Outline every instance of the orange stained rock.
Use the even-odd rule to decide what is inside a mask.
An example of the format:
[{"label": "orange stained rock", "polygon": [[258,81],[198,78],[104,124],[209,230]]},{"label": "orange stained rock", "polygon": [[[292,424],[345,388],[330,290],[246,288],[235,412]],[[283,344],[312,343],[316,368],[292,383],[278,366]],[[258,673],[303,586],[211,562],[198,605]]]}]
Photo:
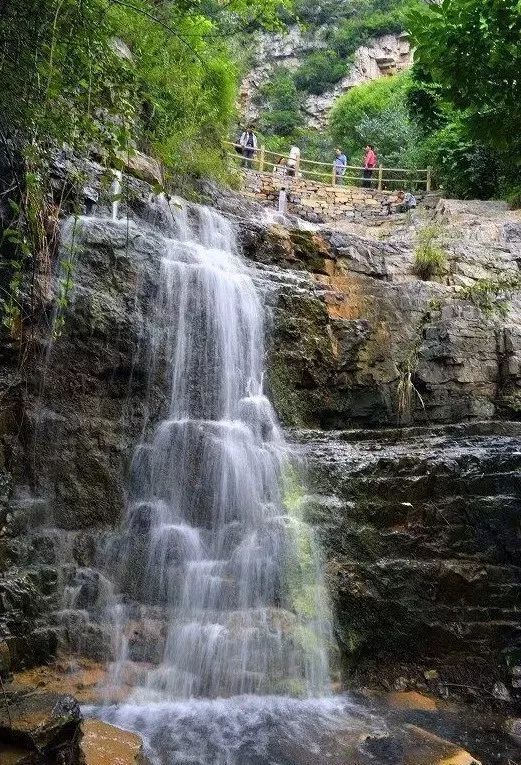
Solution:
[{"label": "orange stained rock", "polygon": [[341,318],[351,320],[355,320],[361,318],[365,318],[368,314],[368,298],[364,293],[362,284],[359,281],[356,276],[348,275],[337,268],[334,273],[330,278],[330,283],[333,290],[338,293],[344,296],[344,300],[327,306],[328,312],[331,318]]},{"label": "orange stained rock", "polygon": [[81,746],[85,765],[145,765],[142,742],[141,738],[137,735],[120,729],[98,720],[88,719],[83,722],[82,727],[83,736]]},{"label": "orange stained rock", "polygon": [[406,691],[402,692],[394,692],[390,693],[388,699],[391,706],[400,709],[413,709],[427,711],[433,711],[437,709],[437,704],[436,700],[418,692],[414,691]]},{"label": "orange stained rock", "polygon": [[408,743],[404,765],[482,765],[471,754],[459,746],[415,725],[404,725]]},{"label": "orange stained rock", "polygon": [[[13,677],[13,686],[37,688],[42,691],[52,692],[72,695],[82,703],[94,703],[100,700],[100,688],[104,683],[107,673],[106,665],[82,658],[75,660],[68,660],[58,661],[53,664],[34,668],[15,673]],[[123,700],[129,690],[118,694],[120,698],[115,700]]]},{"label": "orange stained rock", "polygon": [[24,765],[24,761],[26,762],[29,755],[28,750],[9,745],[10,746],[4,745],[0,743],[0,761],[1,765]]}]

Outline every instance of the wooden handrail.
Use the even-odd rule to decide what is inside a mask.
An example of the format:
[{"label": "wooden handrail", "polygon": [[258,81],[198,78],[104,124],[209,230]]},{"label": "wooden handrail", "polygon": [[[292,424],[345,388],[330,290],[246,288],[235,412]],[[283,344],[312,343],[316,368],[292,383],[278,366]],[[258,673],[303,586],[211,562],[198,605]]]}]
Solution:
[{"label": "wooden handrail", "polygon": [[[289,155],[267,150],[263,144],[256,147],[244,147],[239,143],[225,140],[224,145],[239,149],[247,148],[252,153],[248,161],[254,163],[259,172],[269,172],[264,169],[271,164],[274,168],[280,163],[276,160],[284,159],[290,164],[294,174],[288,174],[288,178],[300,176],[304,179],[313,179],[331,187],[341,186],[345,182],[355,182],[347,185],[355,185],[362,181],[364,166],[346,165],[341,183],[336,175],[334,162],[324,162],[307,159],[301,157],[295,158]],[[370,183],[376,183],[375,187],[380,191],[384,190],[386,184],[408,183],[425,185],[426,192],[431,191],[431,168],[408,168],[386,167],[380,164],[374,167]],[[236,151],[227,153],[236,160],[241,153]],[[401,173],[407,177],[389,177],[389,173]],[[348,174],[351,170],[355,175]]]},{"label": "wooden handrail", "polygon": [[[391,172],[414,173],[422,173],[429,174],[429,168],[413,168],[393,167],[383,166],[386,171]],[[301,157],[299,161],[301,166],[303,163],[330,168],[334,165],[334,162],[324,162],[307,159]],[[274,152],[265,148],[264,151],[266,161],[269,156],[278,158],[291,159],[290,155]],[[346,169],[359,170],[363,170],[364,166],[345,165]],[[227,141],[223,142],[235,148],[245,148],[239,144]],[[263,147],[261,146],[256,148],[248,147],[252,152],[261,152]],[[376,170],[381,166],[379,165],[372,169]]]}]

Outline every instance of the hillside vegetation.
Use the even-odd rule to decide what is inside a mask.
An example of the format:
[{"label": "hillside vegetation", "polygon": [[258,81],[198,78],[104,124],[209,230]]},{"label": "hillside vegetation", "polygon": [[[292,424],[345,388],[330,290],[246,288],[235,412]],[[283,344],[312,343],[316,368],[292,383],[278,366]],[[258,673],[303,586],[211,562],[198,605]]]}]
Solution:
[{"label": "hillside vegetation", "polygon": [[[64,145],[84,154],[94,150],[110,165],[118,152],[139,149],[157,155],[171,176],[186,173],[227,178],[222,143],[233,123],[244,41],[257,29],[279,30],[298,21],[305,33],[316,37],[321,45],[304,58],[297,71],[279,68],[259,94],[263,111],[258,127],[272,148],[284,148],[296,141],[309,157],[329,159],[335,141],[357,161],[367,140],[375,144],[382,162],[407,166],[431,164],[447,192],[460,196],[519,195],[520,173],[521,6],[517,0],[446,0],[440,5],[413,0],[253,0],[0,0],[0,75],[0,141],[15,143],[35,179],[41,176],[47,156]],[[331,130],[321,133],[304,129],[300,107],[306,95],[323,93],[345,75],[357,47],[376,36],[407,29],[416,48],[416,63],[409,74],[359,86],[339,99],[331,116]]]},{"label": "hillside vegetation", "polygon": [[[51,161],[58,155],[97,159],[108,169],[121,167],[122,157],[138,150],[155,155],[164,165],[166,183],[185,175],[228,179],[223,143],[235,112],[238,72],[230,41],[250,28],[273,28],[279,22],[280,0],[229,0],[224,6],[217,0],[0,0],[0,252],[2,321],[12,334],[22,334],[25,319],[30,319],[36,306],[34,297],[39,273],[48,273],[56,253],[56,223],[61,210],[82,212],[84,177],[68,177],[61,196],[57,200],[50,178]],[[64,263],[65,275],[59,298],[65,304],[70,286],[70,263]],[[32,273],[29,294],[23,291],[24,276]],[[107,172],[107,188],[113,178]]]},{"label": "hillside vegetation", "polygon": [[[465,198],[509,197],[513,204],[521,204],[521,141],[518,127],[521,122],[521,7],[517,0],[445,0],[439,5],[418,0],[374,0],[314,3],[296,0],[295,12],[309,34],[317,36],[325,46],[309,54],[295,72],[280,67],[259,95],[264,111],[259,124],[269,147],[281,151],[291,143],[298,143],[309,158],[330,159],[335,145],[341,145],[353,163],[360,163],[366,142],[375,144],[381,162],[388,166],[433,167],[435,181],[449,195]],[[415,62],[411,72],[356,86],[336,101],[330,119],[330,129],[321,134],[305,128],[301,108],[307,95],[323,93],[345,75],[357,47],[382,34],[408,30],[415,53]]]}]

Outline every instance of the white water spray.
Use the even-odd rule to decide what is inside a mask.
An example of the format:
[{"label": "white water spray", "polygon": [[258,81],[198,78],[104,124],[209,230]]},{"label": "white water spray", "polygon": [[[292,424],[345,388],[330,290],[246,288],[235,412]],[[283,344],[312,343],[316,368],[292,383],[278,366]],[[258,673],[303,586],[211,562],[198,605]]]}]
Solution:
[{"label": "white water spray", "polygon": [[289,515],[281,487],[292,466],[270,403],[263,393],[263,309],[254,284],[237,254],[234,231],[224,218],[207,208],[196,208],[196,219],[189,226],[186,211],[176,211],[173,235],[164,240],[159,296],[155,307],[152,368],[164,363],[170,382],[168,413],[151,438],[137,447],[132,464],[124,547],[118,553],[126,597],[118,601],[113,678],[121,677],[128,662],[152,664],[133,693],[134,700],[144,702],[250,693],[278,693],[291,689],[305,695],[326,693],[329,681],[327,654],[328,615],[311,533],[303,521]]}]

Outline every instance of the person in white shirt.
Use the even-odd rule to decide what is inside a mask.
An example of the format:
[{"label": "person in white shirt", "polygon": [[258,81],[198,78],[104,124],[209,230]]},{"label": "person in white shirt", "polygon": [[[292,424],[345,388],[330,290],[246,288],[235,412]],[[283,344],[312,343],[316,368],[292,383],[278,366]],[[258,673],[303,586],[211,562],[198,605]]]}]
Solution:
[{"label": "person in white shirt", "polygon": [[287,175],[290,176],[295,176],[297,168],[299,163],[300,157],[300,149],[296,146],[292,146],[289,153],[289,158],[287,162],[287,168],[288,166]]},{"label": "person in white shirt", "polygon": [[337,148],[335,152],[334,168],[335,178],[337,184],[342,185],[344,181],[344,177],[346,173],[347,165],[347,157],[340,148]]},{"label": "person in white shirt", "polygon": [[242,147],[243,161],[243,167],[247,168],[251,166],[258,144],[257,138],[251,126],[249,126],[242,134],[239,142]]}]

